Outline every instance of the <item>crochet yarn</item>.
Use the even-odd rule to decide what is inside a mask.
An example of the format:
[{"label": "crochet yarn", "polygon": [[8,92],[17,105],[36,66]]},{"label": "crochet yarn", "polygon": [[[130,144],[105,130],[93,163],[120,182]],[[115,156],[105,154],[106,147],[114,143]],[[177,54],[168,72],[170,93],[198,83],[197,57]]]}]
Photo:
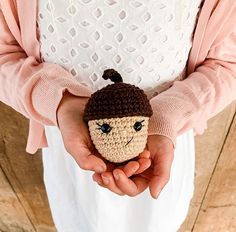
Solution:
[{"label": "crochet yarn", "polygon": [[105,79],[110,79],[115,81],[115,84],[110,84],[103,88],[93,93],[90,98],[85,109],[84,114],[84,120],[86,121],[103,118],[109,118],[131,116],[136,116],[140,115],[144,116],[151,117],[152,113],[153,113],[148,99],[146,95],[143,90],[136,86],[127,83],[123,83],[122,78],[118,72],[113,69],[106,69],[102,77]]},{"label": "crochet yarn", "polygon": [[143,90],[131,84],[123,83],[123,79],[119,73],[113,69],[106,69],[103,74],[104,79],[109,79],[114,82],[114,84],[110,84],[92,94],[85,107],[83,118],[88,125],[91,138],[98,152],[106,159],[112,162],[119,163],[129,160],[137,156],[145,149],[148,133],[148,122],[153,113],[151,106],[147,97]]},{"label": "crochet yarn", "polygon": [[[93,120],[89,121],[89,129],[92,140],[96,148],[103,157],[112,162],[119,163],[129,160],[135,157],[144,150],[146,145],[148,133],[148,122],[149,118],[141,116],[131,116],[133,117],[113,118],[107,119]],[[104,125],[102,124],[106,123],[113,129],[108,133],[103,133],[100,125]],[[141,122],[142,126],[141,131],[136,131],[134,128],[135,122]]]}]

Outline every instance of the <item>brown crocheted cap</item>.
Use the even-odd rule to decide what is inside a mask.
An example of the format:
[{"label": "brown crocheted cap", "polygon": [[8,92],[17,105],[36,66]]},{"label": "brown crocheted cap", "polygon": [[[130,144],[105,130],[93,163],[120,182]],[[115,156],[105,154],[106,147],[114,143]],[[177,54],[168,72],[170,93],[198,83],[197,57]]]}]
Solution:
[{"label": "brown crocheted cap", "polygon": [[87,103],[85,107],[83,119],[87,122],[90,120],[108,118],[122,117],[131,116],[145,116],[150,117],[153,113],[151,106],[147,97],[143,90],[136,86],[131,84],[123,83],[122,77],[118,72],[113,69],[108,69],[104,71],[104,72],[102,77],[106,80],[109,79],[115,83],[113,84],[109,84],[101,89],[93,93]]}]

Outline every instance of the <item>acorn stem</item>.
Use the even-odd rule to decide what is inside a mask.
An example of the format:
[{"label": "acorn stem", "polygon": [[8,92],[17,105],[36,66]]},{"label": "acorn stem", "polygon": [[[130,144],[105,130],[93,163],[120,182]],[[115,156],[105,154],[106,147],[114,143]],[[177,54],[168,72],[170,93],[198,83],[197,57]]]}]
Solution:
[{"label": "acorn stem", "polygon": [[119,82],[123,82],[123,80],[121,76],[116,70],[112,69],[108,69],[104,70],[104,72],[102,76],[104,80],[105,78],[105,80],[109,79],[113,82],[115,83]]}]

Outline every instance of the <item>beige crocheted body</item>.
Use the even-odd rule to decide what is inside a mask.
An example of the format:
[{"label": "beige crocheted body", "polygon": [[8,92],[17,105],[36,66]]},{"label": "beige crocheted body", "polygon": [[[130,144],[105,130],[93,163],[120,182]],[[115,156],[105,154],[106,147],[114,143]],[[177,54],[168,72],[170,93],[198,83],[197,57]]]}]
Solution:
[{"label": "beige crocheted body", "polygon": [[[143,151],[145,147],[147,142],[148,132],[148,125],[149,117],[139,116],[127,116],[129,117],[116,118],[104,119],[92,120],[88,121],[89,130],[90,132],[91,138],[96,148],[101,155],[106,159],[112,162],[119,163],[129,160],[139,155]],[[105,123],[109,124],[112,129],[109,133],[104,133],[98,125],[101,125]],[[142,126],[141,130],[137,131],[134,128],[134,124],[137,122],[141,122]]]}]

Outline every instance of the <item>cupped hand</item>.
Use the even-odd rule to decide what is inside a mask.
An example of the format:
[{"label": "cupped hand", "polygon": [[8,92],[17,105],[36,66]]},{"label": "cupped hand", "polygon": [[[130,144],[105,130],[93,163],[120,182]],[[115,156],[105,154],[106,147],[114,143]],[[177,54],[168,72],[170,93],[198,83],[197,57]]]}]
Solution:
[{"label": "cupped hand", "polygon": [[153,198],[157,198],[160,193],[165,186],[169,181],[170,177],[172,164],[174,159],[174,146],[172,140],[165,136],[159,135],[150,135],[148,141],[148,148],[151,153],[152,163],[153,164],[152,169],[152,174],[153,175],[149,176],[150,180],[149,187],[150,193]]},{"label": "cupped hand", "polygon": [[[129,170],[128,174],[122,170],[118,168],[113,170],[113,175],[109,177],[109,185],[106,185],[103,181],[101,174],[97,173],[93,174],[93,179],[97,182],[103,187],[107,188],[112,191],[117,193],[119,190],[122,194],[121,195],[135,196],[139,194],[149,187],[150,193],[152,197],[156,199],[164,187],[168,183],[170,176],[171,168],[174,156],[174,147],[172,141],[168,137],[161,135],[149,135],[147,142],[147,148],[151,155],[151,165],[146,169],[142,172],[136,173],[135,170]],[[118,174],[119,179],[113,178]]]},{"label": "cupped hand", "polygon": [[83,114],[85,105],[89,98],[87,97],[78,97],[69,93],[67,90],[63,95],[63,97],[58,107],[57,112],[57,118],[58,124],[63,140],[66,151],[73,157],[81,169],[95,171],[99,173],[105,171],[107,167],[102,156],[98,153],[96,151],[95,147],[92,142],[90,136],[88,127],[83,120]]},{"label": "cupped hand", "polygon": [[[134,173],[136,174],[144,172],[151,164],[150,156],[150,152],[146,149],[136,157],[128,161],[124,162],[120,164],[115,164],[108,161],[107,162],[107,171],[102,173],[103,174],[95,173],[93,175],[93,180],[97,182],[100,186],[107,188],[113,192],[117,194],[122,196],[126,194],[131,195],[135,194],[137,190],[140,192],[144,190],[146,187],[145,183],[141,182],[140,183],[137,177],[135,180],[133,180],[137,182],[133,183],[128,177],[132,176]],[[125,180],[118,181],[114,181],[114,177],[113,175],[115,170],[119,170],[126,178]],[[126,187],[127,184],[127,189]]]},{"label": "cupped hand", "polygon": [[82,169],[87,170],[94,171],[98,173],[104,172],[108,168],[109,171],[117,167],[121,168],[121,170],[124,170],[128,175],[130,171],[134,170],[138,172],[141,172],[149,166],[150,166],[151,161],[146,157],[150,156],[149,152],[144,153],[137,158],[137,159],[130,162],[126,162],[119,164],[112,163],[106,160],[99,153],[92,142],[87,124],[83,120],[84,107],[89,98],[87,97],[78,97],[73,95],[66,91],[63,95],[63,97],[58,107],[57,112],[57,116],[58,126],[62,135],[63,140],[66,151],[71,155]]}]

